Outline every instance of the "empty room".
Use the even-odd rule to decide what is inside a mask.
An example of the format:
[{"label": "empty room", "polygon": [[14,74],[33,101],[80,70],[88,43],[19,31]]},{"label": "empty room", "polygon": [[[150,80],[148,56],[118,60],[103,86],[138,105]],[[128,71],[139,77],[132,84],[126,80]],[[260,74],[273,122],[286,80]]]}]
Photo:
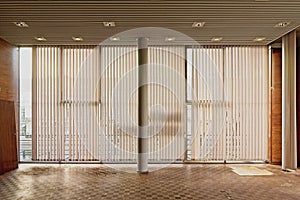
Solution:
[{"label": "empty room", "polygon": [[56,0],[16,1],[0,1],[0,199],[300,199],[300,131],[298,127],[300,114],[300,0],[281,1],[277,0],[190,0],[186,1],[172,0],[132,0],[90,1]]}]

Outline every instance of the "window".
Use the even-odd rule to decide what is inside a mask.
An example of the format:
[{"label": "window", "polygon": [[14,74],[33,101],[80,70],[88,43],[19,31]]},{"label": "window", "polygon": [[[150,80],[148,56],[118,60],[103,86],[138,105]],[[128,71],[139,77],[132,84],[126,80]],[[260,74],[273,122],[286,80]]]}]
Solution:
[{"label": "window", "polygon": [[187,48],[187,81],[188,85],[187,89],[188,117],[188,124],[187,137],[192,139],[188,148],[188,153],[187,157],[192,160],[210,161],[223,160],[267,160],[268,110],[268,81],[267,50],[266,46],[248,47],[198,47]]},{"label": "window", "polygon": [[19,161],[30,161],[32,157],[32,48],[20,48],[20,79],[19,83],[20,107],[20,132],[19,136],[20,152],[20,156]]}]

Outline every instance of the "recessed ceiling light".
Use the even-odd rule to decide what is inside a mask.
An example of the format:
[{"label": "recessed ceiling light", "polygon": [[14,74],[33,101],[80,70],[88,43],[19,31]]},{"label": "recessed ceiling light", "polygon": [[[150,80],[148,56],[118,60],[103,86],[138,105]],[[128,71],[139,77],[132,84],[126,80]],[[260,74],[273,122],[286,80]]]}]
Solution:
[{"label": "recessed ceiling light", "polygon": [[36,37],[34,38],[38,41],[45,41],[48,40],[44,37]]},{"label": "recessed ceiling light", "polygon": [[166,37],[165,40],[167,42],[175,41],[175,37]]},{"label": "recessed ceiling light", "polygon": [[289,22],[281,22],[277,23],[274,27],[277,27],[282,28],[287,26],[291,23]]},{"label": "recessed ceiling light", "polygon": [[192,25],[192,27],[204,27],[205,23],[206,22],[194,22]]},{"label": "recessed ceiling light", "polygon": [[83,38],[81,37],[73,37],[71,38],[75,41],[83,41]]},{"label": "recessed ceiling light", "polygon": [[27,23],[23,22],[14,22],[15,25],[19,27],[29,27]]},{"label": "recessed ceiling light", "polygon": [[260,42],[265,40],[267,38],[263,37],[257,37],[253,40],[256,42]]},{"label": "recessed ceiling light", "polygon": [[120,38],[118,37],[111,37],[110,40],[113,41],[120,41]]},{"label": "recessed ceiling light", "polygon": [[103,25],[106,27],[115,27],[116,26],[115,22],[103,22]]},{"label": "recessed ceiling light", "polygon": [[210,40],[212,41],[215,42],[219,42],[224,38],[220,37],[214,37]]}]

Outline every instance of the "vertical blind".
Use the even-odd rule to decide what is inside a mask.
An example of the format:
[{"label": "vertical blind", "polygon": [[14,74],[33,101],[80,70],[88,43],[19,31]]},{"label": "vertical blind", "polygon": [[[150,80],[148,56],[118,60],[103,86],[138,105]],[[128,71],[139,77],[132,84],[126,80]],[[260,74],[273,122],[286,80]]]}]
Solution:
[{"label": "vertical blind", "polygon": [[150,83],[149,86],[149,106],[150,110],[149,151],[149,159],[155,161],[171,161],[184,158],[185,148],[185,108],[185,48],[181,46],[163,47],[153,46],[148,49],[149,68],[148,66]]},{"label": "vertical blind", "polygon": [[190,115],[191,115],[189,123],[190,131],[188,131],[188,138],[190,145],[191,144],[188,158],[195,160],[218,160],[223,158],[221,129],[223,124],[222,117],[224,115],[222,102],[224,98],[223,73],[223,55],[224,51],[223,48],[203,48],[198,48],[188,49],[188,67],[187,71],[188,86],[187,101],[190,106]]},{"label": "vertical blind", "polygon": [[99,158],[99,142],[97,125],[97,116],[99,104],[99,93],[97,87],[97,81],[99,66],[99,48],[86,46],[78,47],[35,47],[35,57],[36,63],[33,69],[36,71],[36,83],[33,83],[36,91],[34,99],[36,110],[34,114],[34,119],[36,122],[36,138],[33,145],[36,157],[32,159],[41,160],[94,160]]},{"label": "vertical blind", "polygon": [[61,118],[60,113],[60,101],[61,99],[60,90],[61,62],[61,52],[60,48],[54,47],[37,47],[33,52],[34,60],[33,58],[33,63],[37,63],[33,67],[33,73],[36,77],[33,76],[34,80],[33,85],[36,89],[33,93],[34,103],[33,107],[35,107],[33,114],[33,159],[42,160],[54,160],[59,159],[62,155],[60,147],[61,140],[60,137],[61,129],[60,122]]},{"label": "vertical blind", "polygon": [[[137,143],[136,136],[136,130],[132,123],[124,123],[122,128],[120,122],[126,121],[126,117],[124,113],[130,112],[133,122],[137,121],[137,96],[135,95],[130,99],[129,106],[126,104],[128,99],[124,99],[124,95],[113,95],[116,86],[123,75],[137,66],[136,47],[106,47],[82,46],[64,46],[62,47],[36,47],[35,52],[36,64],[34,68],[36,71],[36,83],[34,83],[37,92],[35,96],[36,110],[34,114],[37,128],[35,132],[36,137],[33,151],[37,151],[35,160],[47,161],[51,160],[55,161],[59,160],[70,161],[102,161],[113,162],[130,160],[129,161],[135,160]],[[126,83],[127,88],[135,87],[137,84],[137,76]],[[132,126],[128,129],[121,129],[125,126]],[[120,106],[123,102],[127,106]],[[121,110],[126,107],[128,110]]]},{"label": "vertical blind", "polygon": [[63,155],[62,160],[78,161],[85,160],[99,160],[99,148],[101,140],[97,123],[99,119],[98,115],[99,111],[99,88],[97,84],[97,80],[99,76],[100,68],[100,64],[99,55],[100,51],[98,47],[90,46],[82,46],[78,47],[70,46],[66,46],[61,48],[62,53],[61,58],[61,71],[62,75],[61,84],[61,96],[60,109],[56,111],[61,114],[62,118],[60,121],[62,124],[62,131],[60,134],[60,139],[62,142],[60,146]]},{"label": "vertical blind", "polygon": [[[268,106],[268,88],[267,51],[266,47],[192,47],[187,49],[183,46],[150,46],[148,50],[149,66],[148,82],[149,100],[149,161],[172,161],[178,159],[209,161],[232,160],[267,160]],[[137,153],[137,130],[138,107],[137,50],[137,46],[63,46],[59,47],[39,46],[34,49],[34,53],[33,114],[33,159],[37,160],[70,161],[90,161],[117,162],[136,161]]]},{"label": "vertical blind", "polygon": [[131,94],[125,95],[132,92],[132,88],[137,90],[137,62],[138,64],[137,55],[137,46],[124,46],[120,47],[116,46],[103,46],[101,49],[101,77],[100,75],[101,99],[100,115],[101,121],[100,125],[103,135],[103,143],[101,143],[101,158],[103,161],[114,162],[123,161],[121,162],[134,161],[137,159],[137,120],[138,116],[137,103],[137,96],[136,92]]},{"label": "vertical blind", "polygon": [[267,47],[228,47],[216,48],[194,47],[188,50],[188,77],[191,87],[188,97],[191,109],[191,145],[189,150],[190,154],[190,159],[195,160],[208,161],[229,160],[267,160],[268,116],[268,84],[267,51]]}]

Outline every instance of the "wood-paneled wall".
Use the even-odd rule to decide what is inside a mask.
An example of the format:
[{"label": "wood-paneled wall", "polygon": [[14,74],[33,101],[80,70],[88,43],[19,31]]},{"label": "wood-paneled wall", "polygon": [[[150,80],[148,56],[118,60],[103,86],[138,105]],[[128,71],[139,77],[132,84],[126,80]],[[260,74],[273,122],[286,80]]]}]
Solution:
[{"label": "wood-paneled wall", "polygon": [[10,170],[13,169],[17,168],[18,164],[17,156],[16,137],[16,124],[15,115],[14,102],[12,101],[8,101],[0,100],[0,108],[1,112],[0,117],[0,132],[1,136],[0,149],[0,161],[1,159],[0,170],[1,174]]},{"label": "wood-paneled wall", "polygon": [[271,146],[270,159],[271,163],[277,164],[281,163],[282,159],[282,53],[281,49],[272,49],[272,84],[273,88],[271,96],[271,142]]},{"label": "wood-paneled wall", "polygon": [[17,150],[17,134],[18,104],[18,60],[19,58],[18,53],[18,49],[0,38],[0,175],[10,170],[14,169],[18,167]]},{"label": "wood-paneled wall", "polygon": [[15,101],[17,100],[18,86],[18,49],[0,38],[0,99],[2,100],[11,101]]}]

